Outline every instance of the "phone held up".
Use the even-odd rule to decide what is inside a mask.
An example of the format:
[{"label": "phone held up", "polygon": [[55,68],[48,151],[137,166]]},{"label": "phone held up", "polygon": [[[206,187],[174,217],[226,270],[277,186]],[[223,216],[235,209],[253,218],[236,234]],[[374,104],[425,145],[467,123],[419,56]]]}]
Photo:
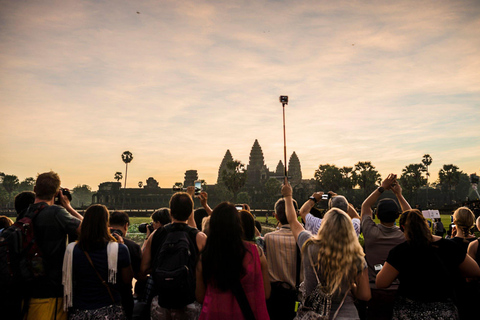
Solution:
[{"label": "phone held up", "polygon": [[198,180],[194,182],[195,191],[195,195],[199,195],[202,191],[202,187],[201,182],[202,181]]}]

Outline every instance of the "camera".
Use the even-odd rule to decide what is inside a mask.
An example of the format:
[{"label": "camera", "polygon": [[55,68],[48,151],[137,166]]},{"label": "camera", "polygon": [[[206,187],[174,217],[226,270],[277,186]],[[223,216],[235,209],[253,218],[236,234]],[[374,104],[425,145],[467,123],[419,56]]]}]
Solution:
[{"label": "camera", "polygon": [[[65,188],[61,188],[60,187],[59,192],[61,191],[63,195],[67,197],[69,201],[72,201],[72,196],[69,190]],[[60,202],[59,194],[57,194],[54,199],[54,204],[59,205],[61,205],[61,200]]]},{"label": "camera", "polygon": [[283,104],[288,104],[288,96],[280,96],[279,99],[279,101]]},{"label": "camera", "polygon": [[139,232],[143,233],[147,233],[147,227],[150,231],[151,234],[154,231],[153,222],[149,222],[151,223],[141,223],[138,227]]},{"label": "camera", "polygon": [[243,206],[241,205],[235,205],[235,207],[237,210],[238,211],[242,211],[243,210]]},{"label": "camera", "polygon": [[330,194],[326,193],[325,193],[323,194],[322,195],[322,200],[328,200],[330,198]]}]

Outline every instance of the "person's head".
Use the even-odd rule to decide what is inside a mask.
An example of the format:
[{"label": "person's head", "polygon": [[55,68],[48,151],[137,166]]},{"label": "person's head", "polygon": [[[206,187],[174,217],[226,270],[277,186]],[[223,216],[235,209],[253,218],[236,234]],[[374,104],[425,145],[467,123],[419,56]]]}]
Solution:
[{"label": "person's head", "polygon": [[126,235],[130,222],[129,217],[127,213],[123,211],[115,211],[111,213],[110,212],[109,222],[109,226],[112,228],[121,230],[124,236]]},{"label": "person's head", "polygon": [[412,209],[404,212],[402,214],[399,221],[400,227],[404,233],[407,241],[411,244],[421,246],[426,246],[430,244],[433,240],[431,232],[429,228],[426,220],[418,209]]},{"label": "person's head", "polygon": [[392,223],[396,221],[400,214],[400,211],[398,206],[396,202],[392,199],[386,198],[387,199],[382,199],[378,201],[377,208],[377,217],[379,218],[380,222],[387,223]]},{"label": "person's head", "polygon": [[60,178],[58,174],[52,171],[44,173],[38,175],[34,188],[34,191],[38,199],[47,201],[51,201],[59,191],[61,183]]},{"label": "person's head", "polygon": [[14,205],[17,215],[18,215],[26,210],[30,205],[34,203],[35,199],[36,196],[34,192],[30,191],[25,191],[20,193],[15,196]]},{"label": "person's head", "polygon": [[[275,204],[274,206],[275,214],[276,219],[283,225],[289,224],[286,215],[285,202],[284,198],[280,198]],[[293,200],[293,204],[296,212],[297,210],[298,212],[298,205],[296,201],[297,200]]]},{"label": "person's head", "polygon": [[241,210],[238,214],[239,214],[242,225],[242,226],[244,233],[244,240],[249,241],[253,241],[255,238],[255,221],[251,213],[245,210]]},{"label": "person's head", "polygon": [[9,217],[5,216],[1,215],[3,216],[0,216],[0,230],[6,228],[10,227],[13,223],[13,222]]},{"label": "person's head", "polygon": [[158,228],[167,224],[171,223],[170,209],[165,207],[159,209],[152,213],[151,218],[153,222],[153,225],[154,229],[158,229]]},{"label": "person's head", "polygon": [[100,245],[102,245],[110,241],[116,241],[114,237],[110,233],[108,226],[109,216],[109,212],[106,206],[98,204],[94,204],[87,208],[84,214],[84,218],[81,225],[81,231],[79,237],[79,243],[83,249],[87,251]]},{"label": "person's head", "polygon": [[[353,283],[358,274],[363,268],[365,262],[363,250],[359,242],[350,218],[344,211],[338,208],[331,208],[325,215],[317,235],[306,243],[302,249],[304,252],[308,249],[308,253],[317,257],[315,265],[321,267],[322,272],[326,278],[325,284],[330,290],[334,291],[342,286],[343,282]],[[315,243],[319,246],[311,246],[310,243]],[[316,248],[318,248],[318,252],[312,251]]]},{"label": "person's head", "polygon": [[328,208],[329,210],[333,208],[338,208],[346,212],[348,211],[348,203],[347,199],[344,196],[338,195],[329,199],[328,204]]},{"label": "person's head", "polygon": [[200,231],[202,231],[202,222],[204,218],[208,216],[208,215],[207,211],[203,208],[197,208],[194,212],[194,219],[199,230]]},{"label": "person's head", "polygon": [[234,205],[228,202],[224,202],[217,205],[210,216],[209,229],[209,233],[202,257],[203,275],[205,283],[213,284],[221,290],[225,291],[232,288],[234,283],[239,280],[244,273],[243,260],[246,253],[246,249],[243,240],[243,230],[239,214]]},{"label": "person's head", "polygon": [[454,213],[453,214],[453,222],[456,226],[458,231],[460,228],[463,232],[466,237],[470,232],[470,230],[473,226],[475,222],[475,217],[472,211],[467,207],[461,207],[457,209],[456,209]]},{"label": "person's head", "polygon": [[169,205],[172,218],[178,221],[186,221],[192,213],[194,205],[193,201],[191,197],[188,193],[184,192],[177,192],[171,197]]}]

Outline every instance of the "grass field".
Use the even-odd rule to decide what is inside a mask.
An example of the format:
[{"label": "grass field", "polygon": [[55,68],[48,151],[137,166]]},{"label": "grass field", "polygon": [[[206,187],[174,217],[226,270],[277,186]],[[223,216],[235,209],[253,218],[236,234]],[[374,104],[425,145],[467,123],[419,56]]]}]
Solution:
[{"label": "grass field", "polygon": [[[131,225],[129,229],[129,238],[135,241],[140,242],[144,241],[145,235],[141,233],[139,233],[138,229],[138,225],[146,222],[150,222],[150,217],[131,217],[130,220]],[[269,217],[269,224],[267,225],[265,224],[266,220],[264,216],[260,216],[256,218],[264,227],[261,234],[264,234],[275,230],[276,220],[274,217]],[[450,223],[450,215],[441,215],[441,219],[444,226],[447,231]],[[374,219],[376,223],[380,223],[379,222],[378,218]],[[476,232],[478,237],[480,235]],[[398,226],[398,220],[397,223]]]}]

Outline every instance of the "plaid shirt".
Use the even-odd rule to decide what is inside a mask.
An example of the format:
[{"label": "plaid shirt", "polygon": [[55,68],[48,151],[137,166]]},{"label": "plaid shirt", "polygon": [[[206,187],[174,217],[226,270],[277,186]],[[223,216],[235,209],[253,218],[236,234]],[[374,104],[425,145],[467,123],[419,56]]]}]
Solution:
[{"label": "plaid shirt", "polygon": [[[265,252],[267,260],[269,272],[270,280],[272,282],[280,281],[289,283],[293,287],[295,287],[296,281],[296,270],[297,246],[292,232],[289,225],[282,225],[281,229],[277,231],[268,233],[265,236]],[[300,270],[300,282],[303,278],[303,270]]]},{"label": "plaid shirt", "polygon": [[[322,219],[316,217],[309,213],[306,217],[305,225],[305,229],[309,231],[314,235],[316,235],[317,234],[322,222]],[[356,218],[353,218],[352,221],[353,226],[355,231],[357,235],[357,238],[360,234],[360,219]]]}]

